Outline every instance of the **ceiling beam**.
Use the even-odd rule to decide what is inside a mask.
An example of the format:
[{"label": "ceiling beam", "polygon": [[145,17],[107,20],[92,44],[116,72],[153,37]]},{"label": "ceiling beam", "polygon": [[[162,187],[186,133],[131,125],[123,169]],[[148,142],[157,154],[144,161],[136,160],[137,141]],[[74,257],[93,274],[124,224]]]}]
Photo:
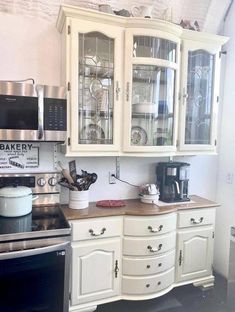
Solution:
[{"label": "ceiling beam", "polygon": [[202,30],[208,32],[214,33],[218,33],[220,29],[222,23],[228,8],[229,8],[230,4],[233,0],[211,0],[209,7]]}]

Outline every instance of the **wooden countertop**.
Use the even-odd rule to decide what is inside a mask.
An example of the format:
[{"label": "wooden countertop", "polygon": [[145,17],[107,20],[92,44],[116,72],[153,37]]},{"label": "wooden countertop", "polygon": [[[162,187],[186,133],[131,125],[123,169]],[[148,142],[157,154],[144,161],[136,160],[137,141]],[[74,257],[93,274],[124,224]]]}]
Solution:
[{"label": "wooden countertop", "polygon": [[144,216],[164,214],[183,209],[204,208],[217,207],[220,205],[215,202],[209,200],[195,195],[190,196],[191,202],[183,202],[179,203],[169,204],[165,206],[159,206],[151,204],[145,204],[139,201],[141,199],[131,199],[125,200],[126,206],[118,208],[107,208],[97,207],[95,202],[90,203],[89,207],[85,209],[80,210],[74,209],[69,208],[68,205],[62,205],[62,209],[67,220],[83,219],[88,218],[105,217],[112,216],[129,215]]}]

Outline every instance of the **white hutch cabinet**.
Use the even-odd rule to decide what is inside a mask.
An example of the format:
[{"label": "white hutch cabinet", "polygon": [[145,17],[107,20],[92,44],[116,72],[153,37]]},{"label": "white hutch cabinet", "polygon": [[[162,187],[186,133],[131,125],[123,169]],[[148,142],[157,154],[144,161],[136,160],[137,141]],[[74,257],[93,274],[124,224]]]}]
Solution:
[{"label": "white hutch cabinet", "polygon": [[179,26],[165,21],[141,18],[127,18],[76,7],[64,5],[60,9],[57,26],[62,35],[62,70],[63,82],[68,88],[68,137],[64,149],[67,156],[168,156],[202,153],[215,153],[216,137],[216,129],[219,83],[219,53],[223,44],[228,40],[224,37],[185,30]]}]

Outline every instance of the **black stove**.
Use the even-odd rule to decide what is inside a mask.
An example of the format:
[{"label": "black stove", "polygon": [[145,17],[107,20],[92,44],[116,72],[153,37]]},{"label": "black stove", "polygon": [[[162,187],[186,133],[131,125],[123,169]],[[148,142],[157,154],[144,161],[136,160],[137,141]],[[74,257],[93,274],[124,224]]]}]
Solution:
[{"label": "black stove", "polygon": [[0,242],[36,239],[39,238],[70,236],[71,230],[69,225],[59,205],[60,195],[60,188],[57,182],[60,177],[59,173],[54,172],[54,173],[21,174],[14,174],[0,175],[0,187],[15,185],[20,185],[30,187],[32,190],[33,194],[38,196],[38,199],[34,201],[35,203],[30,214],[19,217],[0,217]]},{"label": "black stove", "polygon": [[0,242],[24,239],[29,239],[43,237],[52,237],[64,235],[70,235],[70,227],[61,210],[58,204],[54,206],[43,206],[33,207],[32,213],[24,216],[18,217],[0,217]]}]

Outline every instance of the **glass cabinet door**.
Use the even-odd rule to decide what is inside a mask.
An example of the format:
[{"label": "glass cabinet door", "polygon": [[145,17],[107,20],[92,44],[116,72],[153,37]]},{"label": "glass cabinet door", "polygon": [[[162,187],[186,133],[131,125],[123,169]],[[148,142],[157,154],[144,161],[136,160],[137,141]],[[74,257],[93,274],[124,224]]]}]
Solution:
[{"label": "glass cabinet door", "polygon": [[82,33],[78,34],[79,46],[79,97],[78,101],[79,105],[78,116],[79,120],[78,137],[79,144],[113,144],[113,120],[114,98],[114,40],[99,32],[90,32],[88,33]]},{"label": "glass cabinet door", "polygon": [[168,39],[160,38],[155,35],[138,35],[130,33],[129,37],[127,36],[126,41],[132,41],[129,45],[129,58],[125,58],[128,69],[128,76],[126,77],[127,85],[127,90],[130,94],[126,104],[126,115],[129,115],[130,124],[126,128],[129,134],[125,139],[125,151],[149,152],[153,152],[174,150],[176,145],[175,138],[176,91],[178,66],[177,61],[177,52],[178,47],[177,42]]},{"label": "glass cabinet door", "polygon": [[68,59],[69,69],[68,76],[70,80],[71,87],[71,91],[69,95],[69,122],[68,133],[71,138],[67,153],[86,155],[91,155],[95,152],[98,155],[107,155],[107,152],[115,152],[120,150],[120,130],[118,126],[120,122],[121,114],[121,79],[122,69],[119,63],[123,56],[119,51],[122,51],[123,29],[112,25],[106,29],[103,24],[90,21],[85,21],[81,24],[80,20],[75,18],[70,20],[71,30],[69,37],[68,47],[70,54]]},{"label": "glass cabinet door", "polygon": [[185,131],[184,144],[199,145],[207,145],[211,144],[212,125],[213,119],[214,81],[215,59],[215,55],[203,50],[196,50],[194,51],[189,51],[188,54],[187,85],[187,101],[185,119]]}]

